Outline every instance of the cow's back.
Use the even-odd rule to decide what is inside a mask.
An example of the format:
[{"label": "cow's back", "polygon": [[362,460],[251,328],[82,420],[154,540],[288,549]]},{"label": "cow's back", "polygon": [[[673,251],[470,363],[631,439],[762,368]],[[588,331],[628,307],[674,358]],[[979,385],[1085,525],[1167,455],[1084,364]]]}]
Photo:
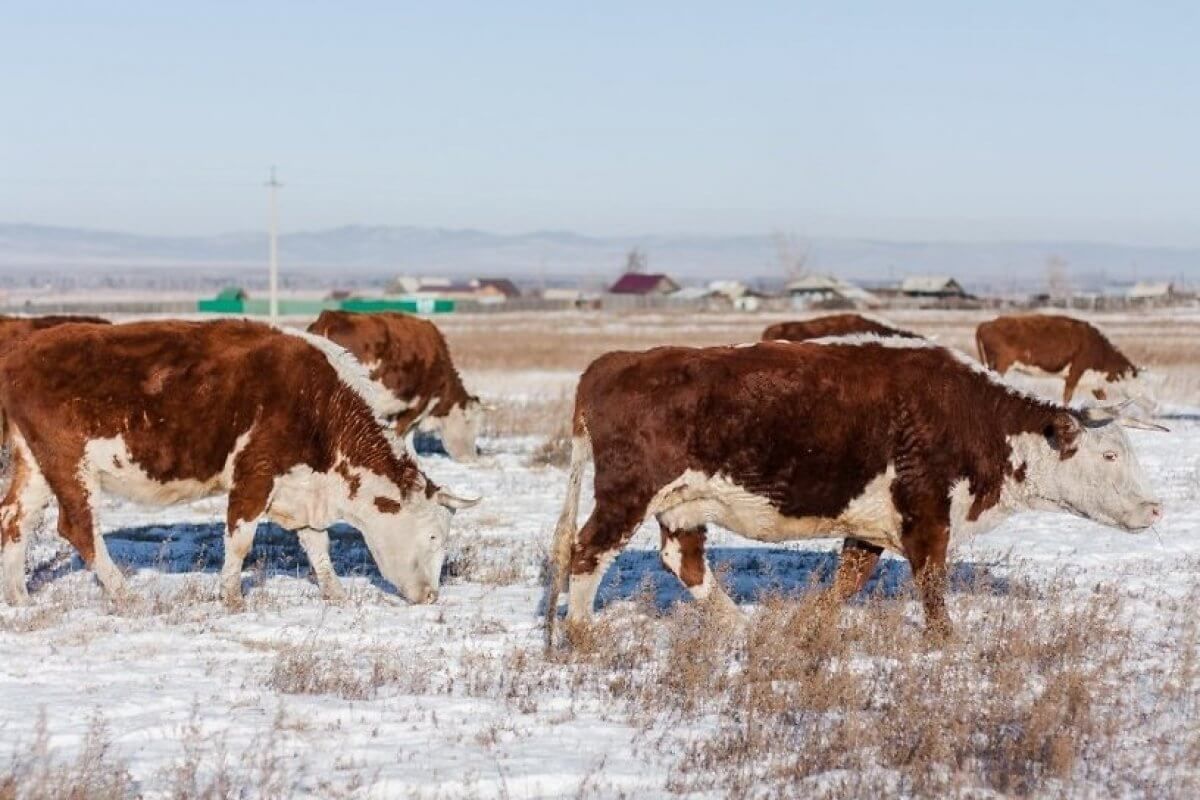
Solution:
[{"label": "cow's back", "polygon": [[589,435],[597,464],[624,465],[614,475],[641,469],[645,485],[660,486],[688,470],[723,475],[752,493],[769,498],[785,515],[835,515],[890,466],[900,472],[919,455],[921,470],[903,475],[910,482],[948,485],[953,475],[972,474],[982,488],[997,487],[1008,465],[1006,435],[1016,431],[1039,430],[1054,408],[996,383],[945,349],[931,346],[885,346],[882,341],[860,345],[763,342],[750,346],[718,348],[660,348],[642,353],[613,353],[599,359],[581,380],[575,431]]},{"label": "cow's back", "polygon": [[1013,364],[1020,364],[1050,373],[1059,373],[1073,366],[1080,370],[1093,369],[1106,372],[1120,372],[1134,367],[1092,324],[1071,317],[1056,315],[1029,314],[1004,316],[982,323],[977,327],[976,338],[981,360],[989,366],[1004,371]]},{"label": "cow's back", "polygon": [[120,437],[137,463],[157,480],[206,479],[220,471],[239,439],[255,425],[270,427],[311,405],[323,385],[326,392],[332,369],[321,353],[305,341],[256,323],[228,321],[210,322],[160,321],[113,326],[61,325],[32,336],[0,365],[0,402],[8,418],[33,442],[44,442],[52,457],[75,458],[90,440]]},{"label": "cow's back", "polygon": [[30,317],[0,316],[0,358],[12,351],[22,340],[34,333],[65,324],[90,324],[109,325],[109,321],[100,317],[59,315],[47,315]]},{"label": "cow's back", "polygon": [[858,334],[871,334],[883,336],[892,336],[915,337],[913,334],[858,314],[846,313],[824,316],[812,319],[781,322],[767,327],[762,335],[762,340],[778,340],[803,341],[820,338]]},{"label": "cow's back", "polygon": [[453,365],[445,338],[433,323],[414,316],[390,312],[363,314],[327,310],[308,328],[309,332],[326,337],[350,351],[367,367],[373,379],[383,384],[399,400],[425,408],[437,399],[437,406],[429,409],[436,416],[454,404],[465,402],[466,392]]}]

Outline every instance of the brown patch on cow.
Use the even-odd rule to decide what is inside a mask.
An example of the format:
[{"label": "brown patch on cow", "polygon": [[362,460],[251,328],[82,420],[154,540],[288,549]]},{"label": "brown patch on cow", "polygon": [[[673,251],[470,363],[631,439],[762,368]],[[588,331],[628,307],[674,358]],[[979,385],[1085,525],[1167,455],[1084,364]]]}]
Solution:
[{"label": "brown patch on cow", "polygon": [[[225,320],[210,322],[154,321],[119,325],[63,324],[30,335],[0,363],[0,402],[10,427],[20,431],[60,505],[59,528],[88,564],[93,555],[93,507],[80,469],[88,441],[121,436],[132,460],[155,482],[194,481],[207,485],[220,475],[243,434],[251,433],[234,461],[227,520],[230,527],[263,514],[277,478],[302,465],[318,473],[330,473],[341,458],[352,468],[371,471],[392,483],[403,498],[426,482],[410,455],[396,453],[364,398],[347,389],[325,354],[305,340],[258,323]],[[156,376],[170,373],[187,375],[187,381],[166,381],[161,392],[147,391],[157,384]]]},{"label": "brown patch on cow", "polygon": [[1102,401],[1107,400],[1107,392],[1102,388],[1098,389],[1093,389],[1092,392],[1095,399]]},{"label": "brown patch on cow", "polygon": [[346,482],[350,499],[354,499],[357,495],[361,487],[361,478],[357,475],[353,473],[344,461],[338,463],[335,469],[338,473]]},{"label": "brown patch on cow", "polygon": [[117,455],[114,455],[112,460],[114,468],[119,470],[123,468],[123,463]]},{"label": "brown patch on cow", "polygon": [[465,407],[477,399],[467,392],[454,365],[445,339],[433,323],[414,316],[392,312],[363,314],[341,311],[325,310],[309,328],[309,332],[326,337],[348,350],[364,363],[373,365],[371,377],[382,383],[396,399],[410,406],[395,417],[395,427],[398,435],[405,435],[423,416],[443,417],[456,407]]},{"label": "brown patch on cow", "polygon": [[170,368],[161,368],[152,371],[142,384],[143,391],[148,394],[158,394],[162,392],[171,373]]},{"label": "brown patch on cow", "polygon": [[1022,484],[1025,480],[1027,475],[1027,463],[1023,461],[1013,473],[1014,480]]},{"label": "brown patch on cow", "polygon": [[703,581],[706,567],[704,554],[706,535],[704,528],[700,528],[682,531],[672,531],[662,528],[660,533],[663,549],[671,539],[678,543],[681,559],[678,577],[685,586],[692,588],[700,585]]},{"label": "brown patch on cow", "polygon": [[984,364],[1002,374],[1018,363],[1056,374],[1065,371],[1064,402],[1070,402],[1075,388],[1086,372],[1092,370],[1104,374],[1108,383],[1138,375],[1138,368],[1095,327],[1084,321],[1065,316],[1033,314],[1005,316],[980,324],[976,331],[976,343],[980,359]]},{"label": "brown patch on cow", "polygon": [[1066,458],[1069,431],[1079,431],[1079,412],[1014,392],[940,347],[886,347],[879,344],[817,344],[768,341],[741,347],[688,348],[664,347],[642,352],[613,352],[598,358],[584,373],[577,388],[573,432],[589,436],[593,453],[595,507],[572,547],[570,573],[593,574],[601,556],[623,548],[646,514],[651,500],[665,486],[688,470],[720,475],[766,501],[783,517],[836,519],[873,479],[895,466],[892,499],[901,520],[900,543],[912,566],[933,625],[944,619],[944,564],[950,524],[950,492],[963,479],[976,499],[972,512],[977,516],[998,503],[1005,480],[1012,474],[1010,436],[1029,432],[1053,438]]},{"label": "brown patch on cow", "polygon": [[802,341],[820,338],[858,334],[874,334],[882,336],[900,336],[914,338],[921,338],[916,334],[878,322],[858,314],[844,313],[824,316],[802,321],[790,321],[773,324],[765,329],[762,336],[762,340],[779,340]]},{"label": "brown patch on cow", "polygon": [[391,499],[377,496],[374,500],[374,504],[382,513],[395,514],[400,512],[402,508],[402,504]]}]

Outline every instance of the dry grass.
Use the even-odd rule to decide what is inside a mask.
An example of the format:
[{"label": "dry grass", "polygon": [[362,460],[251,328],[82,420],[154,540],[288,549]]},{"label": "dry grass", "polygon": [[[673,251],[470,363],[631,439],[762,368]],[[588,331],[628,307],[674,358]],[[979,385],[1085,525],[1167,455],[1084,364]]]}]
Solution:
[{"label": "dry grass", "polygon": [[143,782],[133,781],[128,764],[113,752],[109,729],[103,718],[94,717],[74,760],[59,759],[49,745],[50,736],[44,715],[38,720],[30,745],[16,748],[6,762],[0,762],[0,800],[130,800],[152,794],[183,800],[230,800],[234,798],[287,798],[303,795],[338,798],[363,796],[378,779],[377,773],[354,771],[340,780],[317,779],[310,782],[302,766],[295,763],[294,751],[282,741],[291,722],[280,707],[272,723],[254,743],[236,758],[231,758],[222,736],[214,740],[201,724],[198,709],[177,735],[181,758]]},{"label": "dry grass", "polygon": [[518,547],[509,539],[485,534],[478,531],[467,530],[451,542],[443,568],[443,578],[462,582],[477,583],[486,586],[509,586],[529,581],[535,578],[543,554],[543,543],[531,540]]},{"label": "dry grass", "polygon": [[552,432],[539,444],[535,447],[530,456],[529,463],[533,466],[550,466],[564,468],[570,465],[572,445],[572,437],[571,428],[568,422]]},{"label": "dry grass", "polygon": [[1124,795],[1185,798],[1200,792],[1200,654],[1193,608],[1200,595],[1161,605],[1157,624],[1171,635],[1156,643],[1141,639],[1128,620],[1133,601],[1111,585],[1083,592],[1065,579],[1023,588],[1017,583],[1002,597],[982,588],[954,596],[959,631],[944,644],[924,636],[914,601],[877,599],[839,611],[820,593],[769,600],[740,626],[685,604],[663,617],[645,604],[633,611],[608,610],[593,626],[571,632],[571,647],[552,654],[550,665],[523,652],[509,652],[501,664],[488,663],[475,691],[536,707],[550,696],[599,697],[598,703],[640,732],[637,741],[673,763],[666,785],[676,793],[739,797],[1007,796],[1012,797]]},{"label": "dry grass", "polygon": [[37,721],[32,741],[26,746],[18,747],[0,766],[0,800],[117,800],[134,796],[134,784],[124,763],[112,757],[110,734],[102,719],[93,719],[76,756],[70,760],[59,759],[49,745],[50,737],[46,720],[43,714]]},{"label": "dry grass", "polygon": [[[911,603],[879,600],[838,615],[818,592],[796,600],[773,599],[751,617],[743,632],[715,623],[694,607],[680,608],[656,630],[628,637],[603,633],[599,648],[577,647],[571,659],[593,662],[613,676],[606,681],[614,699],[625,701],[633,719],[658,735],[657,744],[679,755],[668,786],[679,793],[710,792],[729,797],[796,796],[860,797],[894,794],[928,797],[994,792],[1014,797],[1087,795],[1095,791],[1183,797],[1200,790],[1194,768],[1200,755],[1196,623],[1188,610],[1196,598],[1172,607],[1166,626],[1181,633],[1173,650],[1148,659],[1125,618],[1123,598],[1114,587],[1100,587],[1083,598],[1064,582],[1013,596],[966,595],[956,608],[961,632],[942,647],[929,642],[913,620]],[[666,730],[677,722],[702,723],[709,732],[681,743]],[[1145,747],[1130,747],[1130,741],[1145,737]],[[1174,716],[1169,732],[1157,727]]]},{"label": "dry grass", "polygon": [[[451,346],[458,367],[469,370],[581,370],[596,357],[611,350],[636,350],[663,345],[709,346],[758,340],[767,325],[787,319],[817,316],[820,312],[746,314],[674,312],[610,313],[582,312],[553,314],[458,315],[437,320]],[[1136,362],[1152,366],[1200,365],[1200,353],[1194,344],[1200,336],[1200,318],[1149,311],[1139,314],[1107,315],[1079,314],[1099,327]],[[905,328],[974,354],[974,330],[979,323],[999,315],[993,311],[883,311],[875,313]]]}]

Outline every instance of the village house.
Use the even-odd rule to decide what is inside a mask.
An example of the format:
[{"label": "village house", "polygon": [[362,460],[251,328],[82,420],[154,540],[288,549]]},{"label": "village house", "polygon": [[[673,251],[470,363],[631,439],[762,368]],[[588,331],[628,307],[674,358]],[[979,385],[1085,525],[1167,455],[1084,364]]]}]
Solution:
[{"label": "village house", "polygon": [[607,290],[612,294],[637,295],[642,296],[667,295],[679,291],[680,285],[665,274],[639,273],[625,273]]}]

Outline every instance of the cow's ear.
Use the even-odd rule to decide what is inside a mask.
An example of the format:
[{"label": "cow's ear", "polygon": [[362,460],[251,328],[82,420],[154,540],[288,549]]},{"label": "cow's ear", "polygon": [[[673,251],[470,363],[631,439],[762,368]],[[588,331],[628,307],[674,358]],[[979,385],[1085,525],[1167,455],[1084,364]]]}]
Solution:
[{"label": "cow's ear", "polygon": [[1083,426],[1073,413],[1065,410],[1056,414],[1050,424],[1045,427],[1044,434],[1051,447],[1060,453],[1060,458],[1067,458],[1074,454],[1077,448],[1077,441]]}]

